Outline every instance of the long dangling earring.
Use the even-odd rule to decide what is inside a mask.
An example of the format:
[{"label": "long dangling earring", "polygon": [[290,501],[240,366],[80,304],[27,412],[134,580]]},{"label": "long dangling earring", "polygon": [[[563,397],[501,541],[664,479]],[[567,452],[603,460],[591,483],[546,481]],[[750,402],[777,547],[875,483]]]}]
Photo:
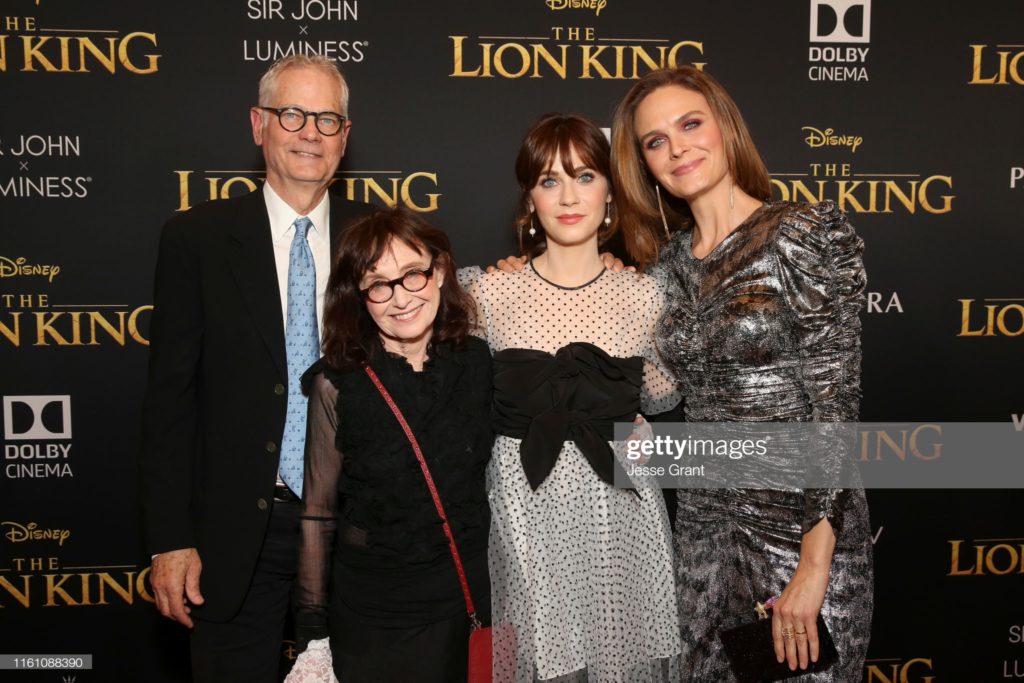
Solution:
[{"label": "long dangling earring", "polygon": [[664,229],[665,231],[666,237],[670,239],[671,237],[665,213],[663,207],[660,195],[660,186],[656,182],[655,187],[659,211],[663,224]]},{"label": "long dangling earring", "polygon": [[612,221],[610,214],[611,208],[611,200],[606,203],[606,214],[603,220],[603,222],[606,227],[610,226]]},{"label": "long dangling earring", "polygon": [[530,228],[528,232],[531,238],[536,236],[536,230],[534,226],[533,218],[533,214],[531,211],[530,218]]},{"label": "long dangling earring", "polygon": [[729,206],[731,210],[735,207],[734,196],[734,191],[735,185],[731,183],[729,193]]}]

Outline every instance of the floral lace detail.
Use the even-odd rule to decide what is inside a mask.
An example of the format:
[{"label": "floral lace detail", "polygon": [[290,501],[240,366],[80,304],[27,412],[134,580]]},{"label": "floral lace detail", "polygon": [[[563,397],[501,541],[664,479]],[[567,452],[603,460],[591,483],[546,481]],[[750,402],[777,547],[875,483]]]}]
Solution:
[{"label": "floral lace detail", "polygon": [[311,641],[307,649],[298,656],[291,670],[285,679],[283,683],[339,683],[333,671],[330,646],[327,638]]}]

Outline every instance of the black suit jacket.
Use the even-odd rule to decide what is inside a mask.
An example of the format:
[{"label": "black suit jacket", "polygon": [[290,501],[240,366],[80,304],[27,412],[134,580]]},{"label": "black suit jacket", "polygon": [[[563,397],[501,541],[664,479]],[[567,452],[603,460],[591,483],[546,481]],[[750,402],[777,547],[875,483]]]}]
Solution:
[{"label": "black suit jacket", "polygon": [[[143,441],[140,466],[144,534],[151,554],[196,546],[202,562],[201,588],[206,603],[193,611],[195,616],[212,621],[229,620],[241,607],[269,521],[287,405],[287,370],[283,319],[268,215],[262,190],[243,197],[207,202],[168,220],[161,235],[155,282],[148,385],[143,412]],[[332,254],[342,228],[354,218],[372,210],[370,206],[330,196],[330,219]]]}]

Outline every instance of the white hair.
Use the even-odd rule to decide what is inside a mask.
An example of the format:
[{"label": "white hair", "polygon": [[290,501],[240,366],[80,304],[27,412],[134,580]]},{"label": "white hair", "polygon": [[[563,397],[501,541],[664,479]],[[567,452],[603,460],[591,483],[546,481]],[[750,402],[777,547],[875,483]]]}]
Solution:
[{"label": "white hair", "polygon": [[346,82],[335,62],[320,55],[291,54],[282,58],[271,65],[261,78],[259,84],[259,106],[273,106],[274,97],[276,93],[278,79],[281,73],[287,70],[297,68],[309,68],[318,70],[336,81],[339,87],[340,95],[340,114],[348,116],[349,90]]}]

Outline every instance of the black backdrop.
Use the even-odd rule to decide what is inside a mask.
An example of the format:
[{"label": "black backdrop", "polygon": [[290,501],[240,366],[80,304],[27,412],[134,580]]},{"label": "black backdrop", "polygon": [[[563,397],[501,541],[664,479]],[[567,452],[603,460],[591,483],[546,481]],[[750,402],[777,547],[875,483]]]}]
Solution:
[{"label": "black backdrop", "polygon": [[[203,200],[250,191],[262,181],[261,156],[252,143],[247,113],[268,60],[293,50],[324,52],[338,60],[351,85],[353,131],[335,191],[369,201],[407,203],[450,232],[463,264],[490,262],[512,250],[513,157],[526,126],[546,110],[579,111],[609,126],[614,105],[651,63],[701,63],[730,89],[744,112],[782,198],[837,198],[865,240],[870,296],[865,318],[863,419],[897,423],[863,436],[869,456],[926,468],[937,440],[927,425],[940,421],[1020,422],[1024,331],[1021,210],[1024,205],[1024,7],[1016,0],[986,0],[950,8],[919,0],[803,0],[704,3],[633,0],[408,3],[383,0],[261,0],[74,3],[67,0],[7,0],[0,9],[0,323],[4,440],[0,550],[0,652],[8,654],[94,654],[94,671],[76,673],[77,682],[187,679],[183,630],[156,617],[146,585],[134,478],[157,234],[167,216]],[[865,681],[991,681],[1024,677],[1024,543],[1017,491],[869,491],[876,546],[876,614]],[[58,681],[68,672],[22,673],[10,680]]]}]

